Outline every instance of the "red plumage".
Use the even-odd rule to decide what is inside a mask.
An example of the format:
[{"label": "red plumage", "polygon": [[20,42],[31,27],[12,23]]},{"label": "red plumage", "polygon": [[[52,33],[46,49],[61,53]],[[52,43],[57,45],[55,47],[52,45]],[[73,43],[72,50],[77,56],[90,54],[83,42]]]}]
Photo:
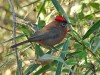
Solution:
[{"label": "red plumage", "polygon": [[55,20],[60,21],[65,21],[66,23],[66,19],[64,17],[60,16],[56,16]]}]

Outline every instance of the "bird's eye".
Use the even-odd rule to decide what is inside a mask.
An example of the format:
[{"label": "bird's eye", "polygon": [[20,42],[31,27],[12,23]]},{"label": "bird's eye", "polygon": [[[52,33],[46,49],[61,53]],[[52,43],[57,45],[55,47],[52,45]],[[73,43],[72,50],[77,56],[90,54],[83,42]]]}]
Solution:
[{"label": "bird's eye", "polygon": [[66,26],[66,23],[61,23],[61,26],[64,27]]}]

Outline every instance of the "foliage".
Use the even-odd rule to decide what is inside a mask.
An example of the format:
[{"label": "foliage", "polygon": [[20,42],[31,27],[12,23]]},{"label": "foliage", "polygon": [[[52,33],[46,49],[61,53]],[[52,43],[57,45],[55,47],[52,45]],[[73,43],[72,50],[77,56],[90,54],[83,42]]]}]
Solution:
[{"label": "foliage", "polygon": [[[19,63],[22,70],[23,74],[27,75],[31,74],[32,75],[46,74],[61,75],[72,75],[71,68],[74,72],[74,75],[98,75],[100,72],[100,9],[100,1],[98,0],[32,0],[34,1],[28,0],[12,0],[16,14],[17,24],[16,30],[17,32],[17,38],[16,36],[17,43],[26,39],[34,33],[34,31],[38,30],[42,28],[47,24],[52,21],[52,20],[55,16],[56,15],[63,15],[69,22],[68,29],[69,27],[70,31],[66,36],[66,37],[63,42],[54,47],[57,51],[52,57],[50,54],[50,49],[39,45],[40,44],[34,43],[26,44],[19,47],[18,46],[18,50],[20,57]],[[13,28],[12,21],[12,15],[10,9],[9,4],[7,1],[1,0],[0,3],[1,3],[0,7],[2,12],[0,12],[0,19],[1,21],[0,26],[0,30],[2,31],[0,35],[0,73],[2,75],[14,75],[14,74],[18,75],[18,72],[16,64],[15,51],[14,51],[9,47],[14,43],[11,43],[12,39],[12,26]],[[50,63],[48,64],[42,64],[44,65],[36,64],[40,62],[40,61],[44,63],[45,62],[50,61]]]}]

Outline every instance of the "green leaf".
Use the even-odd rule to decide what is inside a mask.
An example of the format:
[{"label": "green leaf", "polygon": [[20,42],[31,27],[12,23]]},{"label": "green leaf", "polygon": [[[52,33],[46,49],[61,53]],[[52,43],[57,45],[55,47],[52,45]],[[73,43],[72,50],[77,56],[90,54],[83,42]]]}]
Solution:
[{"label": "green leaf", "polygon": [[56,63],[57,65],[57,61],[52,62],[49,66],[49,64],[44,66],[40,69],[34,73],[32,74],[35,75],[39,75],[47,70],[51,67],[55,65]]},{"label": "green leaf", "polygon": [[83,10],[83,9],[87,7],[85,3],[82,3],[82,12]]},{"label": "green leaf", "polygon": [[59,62],[63,63],[65,65],[66,69],[67,69],[72,72],[74,71],[71,69],[70,68],[67,64],[68,63],[64,63],[66,62],[60,57],[56,57],[54,56],[53,55],[52,60],[57,60]]},{"label": "green leaf", "polygon": [[100,64],[100,58],[98,58],[96,59],[99,64]]},{"label": "green leaf", "polygon": [[[56,75],[61,75],[62,67],[63,62],[62,64],[62,62],[58,62],[58,66],[56,71]],[[63,44],[63,48],[62,51],[66,51],[68,48],[68,41],[67,41]],[[60,57],[63,59],[65,58],[65,53],[61,53]]]},{"label": "green leaf", "polygon": [[100,39],[99,39],[96,44],[93,50],[94,53],[97,51],[100,46]]},{"label": "green leaf", "polygon": [[81,51],[78,55],[77,53],[76,58],[80,59],[80,60],[86,57],[87,55],[86,51],[84,50],[85,51]]},{"label": "green leaf", "polygon": [[27,37],[33,34],[32,33],[30,30],[28,26],[22,26],[21,29]]},{"label": "green leaf", "polygon": [[66,57],[75,55],[81,53],[83,51],[78,51],[70,53],[62,52],[66,54]]},{"label": "green leaf", "polygon": [[92,19],[93,19],[94,15],[92,14],[88,14],[90,15],[86,15],[84,18],[89,20]]},{"label": "green leaf", "polygon": [[[22,60],[20,60],[22,59],[18,60],[18,62],[20,70],[22,69]],[[17,67],[16,75],[20,75],[19,72],[18,68]]]},{"label": "green leaf", "polygon": [[43,10],[45,4],[47,0],[44,0],[44,1],[41,7],[37,16],[38,18],[40,14]]},{"label": "green leaf", "polygon": [[83,11],[78,14],[80,15],[78,15],[80,20],[82,20],[84,17]]},{"label": "green leaf", "polygon": [[91,6],[96,9],[99,9],[100,5],[99,3],[90,3]]},{"label": "green leaf", "polygon": [[37,31],[38,30],[39,30],[44,27],[46,23],[44,22],[46,21],[44,21],[39,18],[38,21]]},{"label": "green leaf", "polygon": [[24,75],[28,75],[38,68],[40,66],[37,64],[32,64],[25,70]]},{"label": "green leaf", "polygon": [[90,33],[91,34],[100,27],[100,20],[96,22],[86,33],[83,37],[82,39],[84,40],[85,39],[88,37],[89,37]]},{"label": "green leaf", "polygon": [[25,7],[36,3],[40,1],[41,0],[37,0],[35,1],[30,3],[22,7]]},{"label": "green leaf", "polygon": [[70,58],[66,60],[66,62],[68,65],[72,65],[77,63],[76,59],[71,58],[73,59]]},{"label": "green leaf", "polygon": [[98,11],[94,11],[94,12],[89,14],[85,16],[84,17],[84,18],[89,19],[89,20],[94,18],[94,15],[99,13],[100,11],[100,10],[96,10]]},{"label": "green leaf", "polygon": [[37,58],[43,55],[44,53],[40,47],[39,45],[35,44],[34,43],[35,53],[37,56]]}]

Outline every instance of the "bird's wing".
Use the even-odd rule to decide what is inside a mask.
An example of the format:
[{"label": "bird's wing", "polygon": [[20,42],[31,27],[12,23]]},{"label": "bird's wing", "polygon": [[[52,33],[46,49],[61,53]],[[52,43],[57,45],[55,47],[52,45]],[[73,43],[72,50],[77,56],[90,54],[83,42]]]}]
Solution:
[{"label": "bird's wing", "polygon": [[38,31],[31,36],[28,40],[31,42],[32,41],[37,41],[45,39],[54,38],[57,36],[58,37],[59,36],[59,32],[58,29],[52,29],[50,30],[42,30]]}]

